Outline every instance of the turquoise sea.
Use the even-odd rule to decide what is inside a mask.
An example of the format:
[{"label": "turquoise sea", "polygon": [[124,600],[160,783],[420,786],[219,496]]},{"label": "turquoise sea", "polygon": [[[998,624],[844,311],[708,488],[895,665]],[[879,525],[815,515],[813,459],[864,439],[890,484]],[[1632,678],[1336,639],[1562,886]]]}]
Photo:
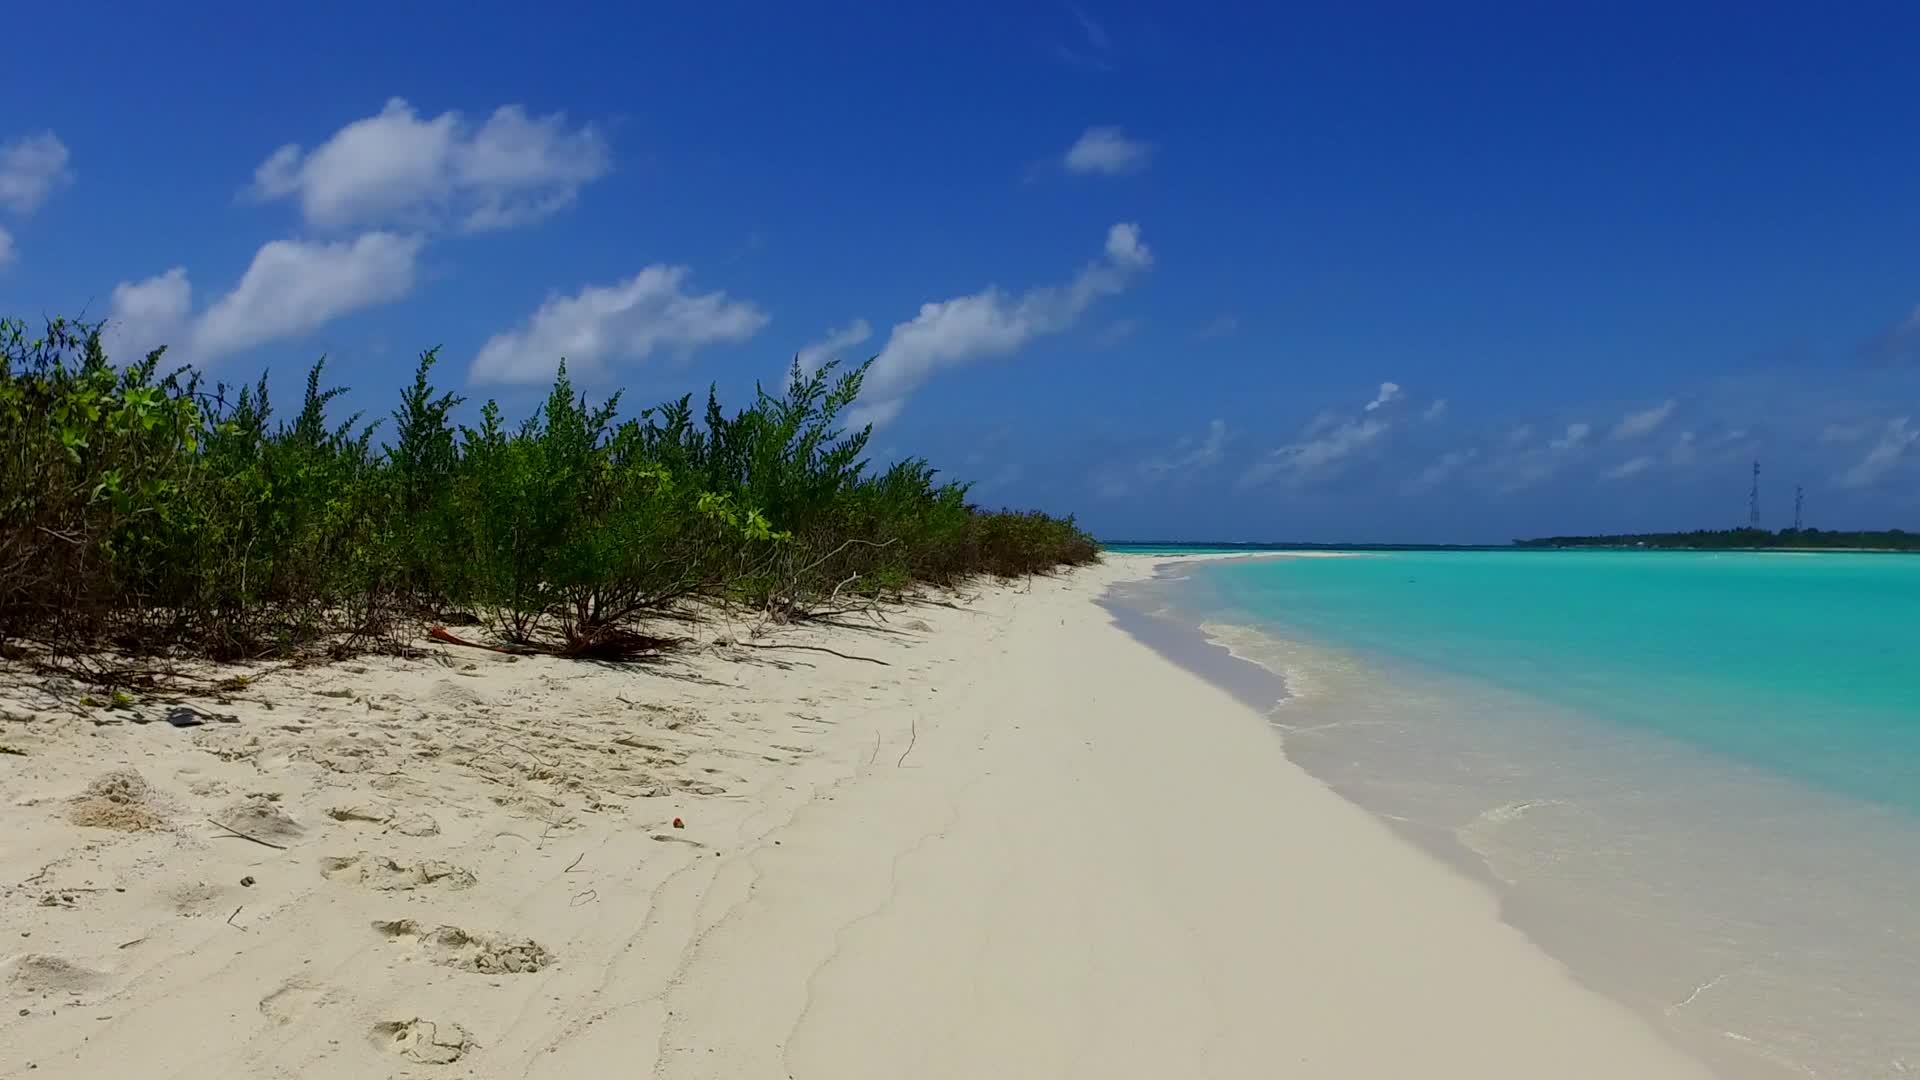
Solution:
[{"label": "turquoise sea", "polygon": [[1843,554],[1494,551],[1394,552],[1335,557],[1249,559],[1180,564],[1123,602],[1181,623],[1285,679],[1287,694],[1268,714],[1294,760],[1407,835],[1495,888],[1506,917],[1567,963],[1575,976],[1639,1009],[1652,1023],[1732,1076],[1911,1076],[1920,1073],[1920,715],[1920,557]]}]

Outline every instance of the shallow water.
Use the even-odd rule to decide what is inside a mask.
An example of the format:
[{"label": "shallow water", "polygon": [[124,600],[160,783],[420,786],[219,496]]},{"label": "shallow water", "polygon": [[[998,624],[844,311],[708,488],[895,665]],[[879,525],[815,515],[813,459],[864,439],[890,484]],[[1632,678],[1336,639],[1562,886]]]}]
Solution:
[{"label": "shallow water", "polygon": [[1678,1040],[1721,1064],[1729,1075],[1912,1076],[1920,1067],[1920,821],[1920,560],[1873,556],[1503,552],[1416,553],[1190,564],[1132,601],[1200,626],[1217,642],[1284,677],[1290,693],[1270,714],[1292,758],[1405,833],[1496,884],[1508,918],[1565,961],[1578,978],[1633,1005]]}]

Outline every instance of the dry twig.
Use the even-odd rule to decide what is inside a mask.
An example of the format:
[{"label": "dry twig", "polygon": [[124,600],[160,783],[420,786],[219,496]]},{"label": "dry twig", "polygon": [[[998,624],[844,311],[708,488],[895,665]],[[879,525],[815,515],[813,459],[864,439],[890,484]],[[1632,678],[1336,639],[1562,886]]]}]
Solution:
[{"label": "dry twig", "polygon": [[275,843],[250,835],[209,817],[207,821],[225,830],[234,837],[244,839],[274,849],[284,851],[289,849],[284,845]]}]

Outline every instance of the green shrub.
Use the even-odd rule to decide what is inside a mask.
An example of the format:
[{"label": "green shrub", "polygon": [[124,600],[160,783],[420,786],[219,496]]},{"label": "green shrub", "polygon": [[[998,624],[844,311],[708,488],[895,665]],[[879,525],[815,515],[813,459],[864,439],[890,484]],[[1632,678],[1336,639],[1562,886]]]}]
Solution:
[{"label": "green shrub", "polygon": [[299,413],[275,426],[266,378],[231,392],[183,369],[160,375],[163,351],[121,368],[107,360],[96,327],[54,319],[39,336],[11,319],[0,324],[0,640],[35,641],[67,657],[110,648],[232,657],[296,654],[320,646],[339,652],[407,638],[413,617],[472,611],[513,640],[574,655],[623,655],[647,644],[632,631],[633,620],[696,597],[752,606],[778,619],[820,616],[985,574],[1013,577],[1092,561],[1098,546],[1069,519],[972,507],[965,485],[941,481],[926,461],[905,461],[874,475],[863,460],[870,432],[845,430],[839,417],[857,399],[866,369],[793,371],[786,387],[728,415],[710,390],[701,423],[687,396],[619,421],[617,395],[596,405],[575,391],[563,364],[543,408],[513,429],[493,401],[483,405],[476,428],[452,424],[462,399],[432,387],[436,351],[423,353],[378,446],[379,425],[326,417],[341,388],[323,388],[324,360],[310,369]]}]

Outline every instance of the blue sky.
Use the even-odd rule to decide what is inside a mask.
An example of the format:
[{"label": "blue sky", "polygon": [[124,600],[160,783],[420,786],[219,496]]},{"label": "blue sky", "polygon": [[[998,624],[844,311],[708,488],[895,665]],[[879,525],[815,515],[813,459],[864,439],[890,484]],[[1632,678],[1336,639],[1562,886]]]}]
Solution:
[{"label": "blue sky", "polygon": [[353,407],[383,414],[420,348],[442,346],[442,382],[521,414],[537,401],[560,355],[595,394],[622,388],[635,406],[714,383],[735,399],[800,353],[878,359],[863,409],[877,456],[921,455],[978,483],[978,500],[1074,512],[1106,538],[1498,541],[1524,534],[1730,525],[1744,520],[1748,462],[1763,460],[1767,523],[1788,524],[1794,484],[1805,485],[1810,525],[1920,527],[1920,303],[1920,9],[1912,5],[1358,4],[1306,8],[1033,3],[920,10],[918,5],[599,5],[538,14],[523,5],[192,6],[163,12],[79,4],[22,10],[0,97],[0,312],[108,317],[118,349],[157,345],[234,382],[271,370],[286,401],[322,352]]}]

